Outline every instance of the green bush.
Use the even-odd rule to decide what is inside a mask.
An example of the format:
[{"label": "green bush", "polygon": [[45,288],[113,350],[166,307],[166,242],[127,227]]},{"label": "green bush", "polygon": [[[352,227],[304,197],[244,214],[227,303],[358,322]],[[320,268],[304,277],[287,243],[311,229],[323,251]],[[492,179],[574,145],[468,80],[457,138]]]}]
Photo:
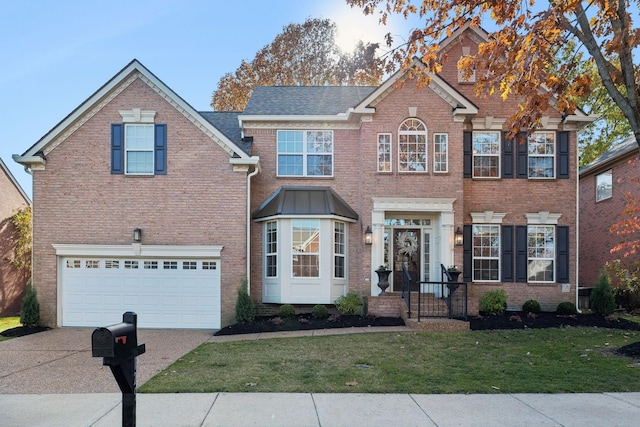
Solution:
[{"label": "green bush", "polygon": [[279,307],[278,316],[285,319],[294,317],[296,313],[294,306],[290,304],[285,304]]},{"label": "green bush", "polygon": [[362,302],[360,295],[354,291],[349,291],[346,295],[339,297],[334,303],[336,307],[341,314],[350,315],[360,314],[361,310]]},{"label": "green bush", "polygon": [[556,313],[561,314],[565,314],[569,315],[576,314],[577,310],[575,304],[571,302],[565,301],[566,302],[562,302],[557,306],[556,311]]},{"label": "green bush", "polygon": [[23,326],[30,327],[35,327],[39,325],[40,321],[40,307],[37,298],[36,290],[31,283],[29,283],[27,291],[22,301],[21,305],[20,322]]},{"label": "green bush", "polygon": [[486,291],[480,299],[480,312],[489,315],[496,315],[503,314],[506,308],[507,304],[507,296],[505,291],[501,289]]},{"label": "green bush", "polygon": [[329,317],[329,312],[326,306],[322,305],[315,305],[312,309],[311,314],[314,319],[325,319]]},{"label": "green bush", "polygon": [[537,300],[533,300],[535,299],[532,299],[528,300],[523,304],[522,309],[524,312],[531,313],[538,313],[541,311],[541,307]]},{"label": "green bush", "polygon": [[255,319],[255,306],[253,301],[249,295],[247,289],[247,283],[246,279],[242,279],[241,285],[238,289],[238,296],[235,308],[235,313],[236,323],[240,324],[247,323],[253,323]]},{"label": "green bush", "polygon": [[590,299],[591,308],[593,312],[605,316],[607,316],[613,313],[615,309],[615,299],[611,285],[611,283],[606,271],[601,271],[598,282],[591,294]]}]

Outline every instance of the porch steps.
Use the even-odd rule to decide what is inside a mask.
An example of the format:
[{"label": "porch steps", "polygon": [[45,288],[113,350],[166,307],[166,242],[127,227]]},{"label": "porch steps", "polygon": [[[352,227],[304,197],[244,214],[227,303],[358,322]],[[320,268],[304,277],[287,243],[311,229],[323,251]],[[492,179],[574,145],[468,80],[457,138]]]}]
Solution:
[{"label": "porch steps", "polygon": [[428,307],[430,312],[435,315],[444,317],[424,317],[418,320],[417,318],[418,308],[418,301],[417,294],[412,293],[411,298],[411,318],[409,318],[406,311],[402,314],[406,325],[417,331],[440,332],[445,332],[466,331],[470,330],[469,323],[463,320],[451,319],[447,318],[448,312],[448,308],[446,302],[442,299],[437,297],[433,294],[422,294],[421,299],[423,307]]}]

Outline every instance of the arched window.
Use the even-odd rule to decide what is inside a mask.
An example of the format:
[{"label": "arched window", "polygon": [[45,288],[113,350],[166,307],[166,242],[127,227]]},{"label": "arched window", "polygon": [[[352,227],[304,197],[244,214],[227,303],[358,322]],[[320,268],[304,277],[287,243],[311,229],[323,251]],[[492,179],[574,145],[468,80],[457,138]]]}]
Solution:
[{"label": "arched window", "polygon": [[427,129],[425,124],[421,121],[414,118],[406,119],[400,126],[398,134],[399,139],[398,146],[398,159],[400,172],[427,172]]}]

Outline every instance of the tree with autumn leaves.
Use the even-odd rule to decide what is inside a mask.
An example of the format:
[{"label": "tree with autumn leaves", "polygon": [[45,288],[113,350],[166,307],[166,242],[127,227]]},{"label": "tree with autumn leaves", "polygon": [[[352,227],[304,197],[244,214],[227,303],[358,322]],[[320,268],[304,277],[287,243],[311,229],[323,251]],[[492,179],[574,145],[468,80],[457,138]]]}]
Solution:
[{"label": "tree with autumn leaves", "polygon": [[352,53],[342,52],[335,42],[336,32],[336,24],[327,19],[308,19],[302,24],[290,24],[284,27],[282,32],[272,42],[261,49],[250,62],[243,61],[234,73],[227,73],[220,80],[217,88],[213,93],[211,106],[218,111],[243,111],[255,87],[262,85],[306,86],[343,85],[379,85],[383,74],[383,62],[375,54],[379,44],[366,44],[360,41]]},{"label": "tree with autumn leaves", "polygon": [[[634,62],[633,50],[640,44],[640,30],[634,27],[631,11],[640,9],[640,0],[595,0],[588,2],[577,0],[552,0],[548,1],[520,0],[485,1],[481,0],[424,0],[416,2],[409,0],[345,0],[350,6],[362,8],[365,14],[379,14],[381,23],[385,24],[390,14],[413,15],[418,14],[423,24],[409,32],[405,43],[395,47],[388,53],[387,71],[399,67],[409,67],[415,55],[421,58],[428,72],[437,73],[447,58],[439,56],[439,41],[467,22],[479,26],[483,17],[491,19],[497,28],[479,48],[477,55],[470,55],[457,63],[460,69],[470,74],[473,69],[486,71],[477,75],[475,90],[479,97],[498,93],[503,98],[518,96],[522,107],[511,117],[512,131],[533,129],[539,124],[544,111],[553,104],[561,113],[571,114],[577,108],[576,100],[589,94],[596,77],[589,69],[597,69],[597,76],[608,97],[620,109],[640,148],[640,66]],[[559,64],[558,59],[569,43],[574,43],[580,55]],[[394,37],[387,33],[387,43],[390,48],[394,45]],[[429,77],[424,73],[418,77],[425,83]],[[593,67],[580,67],[586,63]]]}]

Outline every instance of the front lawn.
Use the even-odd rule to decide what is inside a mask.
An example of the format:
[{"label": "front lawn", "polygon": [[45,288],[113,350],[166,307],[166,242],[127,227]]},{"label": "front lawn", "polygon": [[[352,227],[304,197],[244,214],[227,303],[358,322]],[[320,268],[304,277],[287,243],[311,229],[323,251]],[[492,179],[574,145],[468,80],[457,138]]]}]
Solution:
[{"label": "front lawn", "polygon": [[387,393],[502,393],[619,392],[640,391],[640,360],[615,355],[616,348],[640,341],[640,331],[580,327],[527,330],[503,330],[444,333],[396,332],[272,339],[203,344],[174,363],[142,386],[138,391],[147,393],[170,392],[240,392]]}]

